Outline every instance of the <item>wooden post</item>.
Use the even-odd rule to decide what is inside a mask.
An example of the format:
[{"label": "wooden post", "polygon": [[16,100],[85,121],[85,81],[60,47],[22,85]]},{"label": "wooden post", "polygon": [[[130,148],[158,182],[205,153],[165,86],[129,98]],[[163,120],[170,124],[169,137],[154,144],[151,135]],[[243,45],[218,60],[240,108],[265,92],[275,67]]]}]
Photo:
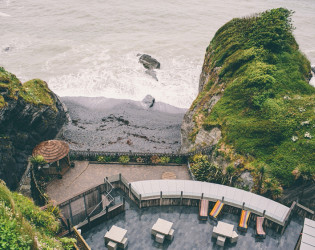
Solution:
[{"label": "wooden post", "polygon": [[224,195],[222,198],[222,202],[224,202]]},{"label": "wooden post", "polygon": [[88,225],[89,223],[89,217],[87,211],[86,205],[86,201],[85,194],[83,196],[84,201],[84,205],[86,218],[88,218]]},{"label": "wooden post", "polygon": [[162,191],[160,191],[160,207],[162,204]]},{"label": "wooden post", "polygon": [[67,219],[66,218],[67,224],[69,235],[71,232],[71,228],[70,221],[71,220]]},{"label": "wooden post", "polygon": [[142,197],[140,193],[139,198],[139,206],[141,209],[141,203]]},{"label": "wooden post", "polygon": [[244,211],[245,202],[243,202],[242,208]]},{"label": "wooden post", "polygon": [[263,214],[263,218],[265,215],[266,209],[265,211],[264,209]]},{"label": "wooden post", "polygon": [[106,185],[105,188],[107,193],[109,188],[108,185],[108,177],[106,176],[104,180],[104,181]]},{"label": "wooden post", "polygon": [[129,183],[129,186],[128,195],[131,200],[131,183]]},{"label": "wooden post", "polygon": [[183,191],[181,191],[180,204],[181,205],[182,205],[183,195]]},{"label": "wooden post", "polygon": [[202,193],[201,197],[201,201],[203,199],[204,195],[204,193]]},{"label": "wooden post", "polygon": [[69,211],[71,223],[73,226],[73,222],[72,213],[71,204],[70,199],[68,203],[69,209]]}]

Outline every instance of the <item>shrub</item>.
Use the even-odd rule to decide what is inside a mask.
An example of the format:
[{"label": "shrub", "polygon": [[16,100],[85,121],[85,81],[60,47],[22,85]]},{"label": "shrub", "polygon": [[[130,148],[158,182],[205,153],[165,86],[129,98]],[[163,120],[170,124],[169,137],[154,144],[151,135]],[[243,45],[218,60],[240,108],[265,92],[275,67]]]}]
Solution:
[{"label": "shrub", "polygon": [[181,157],[176,157],[174,161],[175,163],[179,164],[183,164],[184,163],[184,159]]},{"label": "shrub", "polygon": [[143,163],[144,161],[144,159],[140,157],[139,156],[136,160],[137,163]]},{"label": "shrub", "polygon": [[112,157],[110,156],[98,156],[97,159],[98,162],[111,162],[112,161]]},{"label": "shrub", "polygon": [[66,250],[72,250],[74,245],[74,243],[78,242],[75,240],[77,239],[71,238],[61,238],[60,241],[62,244],[63,249]]},{"label": "shrub", "polygon": [[46,163],[47,165],[47,163],[43,156],[41,155],[38,155],[31,157],[30,160],[32,164],[36,169],[41,166],[44,166]]},{"label": "shrub", "polygon": [[105,156],[98,156],[97,159],[98,162],[105,162]]},{"label": "shrub", "polygon": [[151,159],[151,163],[156,164],[160,163],[160,159],[158,155],[153,155],[152,157],[151,155],[150,161]]},{"label": "shrub", "polygon": [[165,164],[169,163],[170,161],[170,157],[165,156],[161,156],[163,157],[160,157],[160,163]]},{"label": "shrub", "polygon": [[129,156],[124,155],[119,157],[119,162],[123,164],[125,164],[129,163],[130,159]]}]

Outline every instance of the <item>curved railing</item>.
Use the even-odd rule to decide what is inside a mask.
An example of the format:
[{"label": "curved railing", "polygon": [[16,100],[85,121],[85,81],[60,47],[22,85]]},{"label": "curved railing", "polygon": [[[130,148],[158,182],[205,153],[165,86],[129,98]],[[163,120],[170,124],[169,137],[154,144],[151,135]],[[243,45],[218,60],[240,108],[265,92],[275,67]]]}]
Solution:
[{"label": "curved railing", "polygon": [[223,200],[225,204],[235,207],[248,210],[258,215],[263,216],[272,221],[283,226],[286,222],[287,216],[290,210],[289,208],[279,203],[267,198],[247,191],[223,185],[198,181],[184,180],[149,180],[130,183],[134,194],[135,192],[143,200],[153,199],[161,196],[169,198],[178,198],[207,199],[211,201]]}]

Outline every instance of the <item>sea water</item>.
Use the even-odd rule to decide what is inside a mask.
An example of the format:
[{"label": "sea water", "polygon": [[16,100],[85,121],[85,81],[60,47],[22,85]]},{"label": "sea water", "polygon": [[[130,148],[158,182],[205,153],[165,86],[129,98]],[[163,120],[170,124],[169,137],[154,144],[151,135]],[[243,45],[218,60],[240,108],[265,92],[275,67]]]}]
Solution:
[{"label": "sea water", "polygon": [[[162,0],[156,1],[138,0],[0,0],[0,65],[17,75],[23,82],[33,78],[40,78],[46,81],[51,89],[61,96],[99,96],[137,100],[143,99],[149,93],[159,101],[186,108],[190,106],[197,94],[199,78],[206,48],[217,30],[231,18],[246,16],[272,8],[285,7],[295,11],[293,18],[295,29],[294,33],[303,53],[315,64],[315,0],[189,0]],[[138,61],[137,53],[146,53],[157,59],[161,64],[161,69],[156,70],[158,81],[145,73],[145,69]]]}]

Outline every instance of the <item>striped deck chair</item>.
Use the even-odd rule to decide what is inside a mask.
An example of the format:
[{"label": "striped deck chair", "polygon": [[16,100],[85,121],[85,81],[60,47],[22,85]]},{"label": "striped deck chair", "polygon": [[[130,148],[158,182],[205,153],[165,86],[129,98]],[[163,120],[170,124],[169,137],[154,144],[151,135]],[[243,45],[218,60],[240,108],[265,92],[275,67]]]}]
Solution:
[{"label": "striped deck chair", "polygon": [[209,201],[207,200],[202,199],[201,201],[200,199],[199,206],[199,219],[202,220],[207,220],[208,216]]},{"label": "striped deck chair", "polygon": [[209,215],[211,216],[209,217],[216,220],[218,215],[219,215],[224,205],[225,204],[220,201],[218,199],[214,206],[212,210]]},{"label": "striped deck chair", "polygon": [[247,223],[251,212],[250,211],[242,210],[240,219],[238,227],[238,230],[246,232],[248,227]]},{"label": "striped deck chair", "polygon": [[265,238],[266,236],[266,234],[263,228],[264,217],[257,217],[256,220],[256,236],[261,238]]}]

